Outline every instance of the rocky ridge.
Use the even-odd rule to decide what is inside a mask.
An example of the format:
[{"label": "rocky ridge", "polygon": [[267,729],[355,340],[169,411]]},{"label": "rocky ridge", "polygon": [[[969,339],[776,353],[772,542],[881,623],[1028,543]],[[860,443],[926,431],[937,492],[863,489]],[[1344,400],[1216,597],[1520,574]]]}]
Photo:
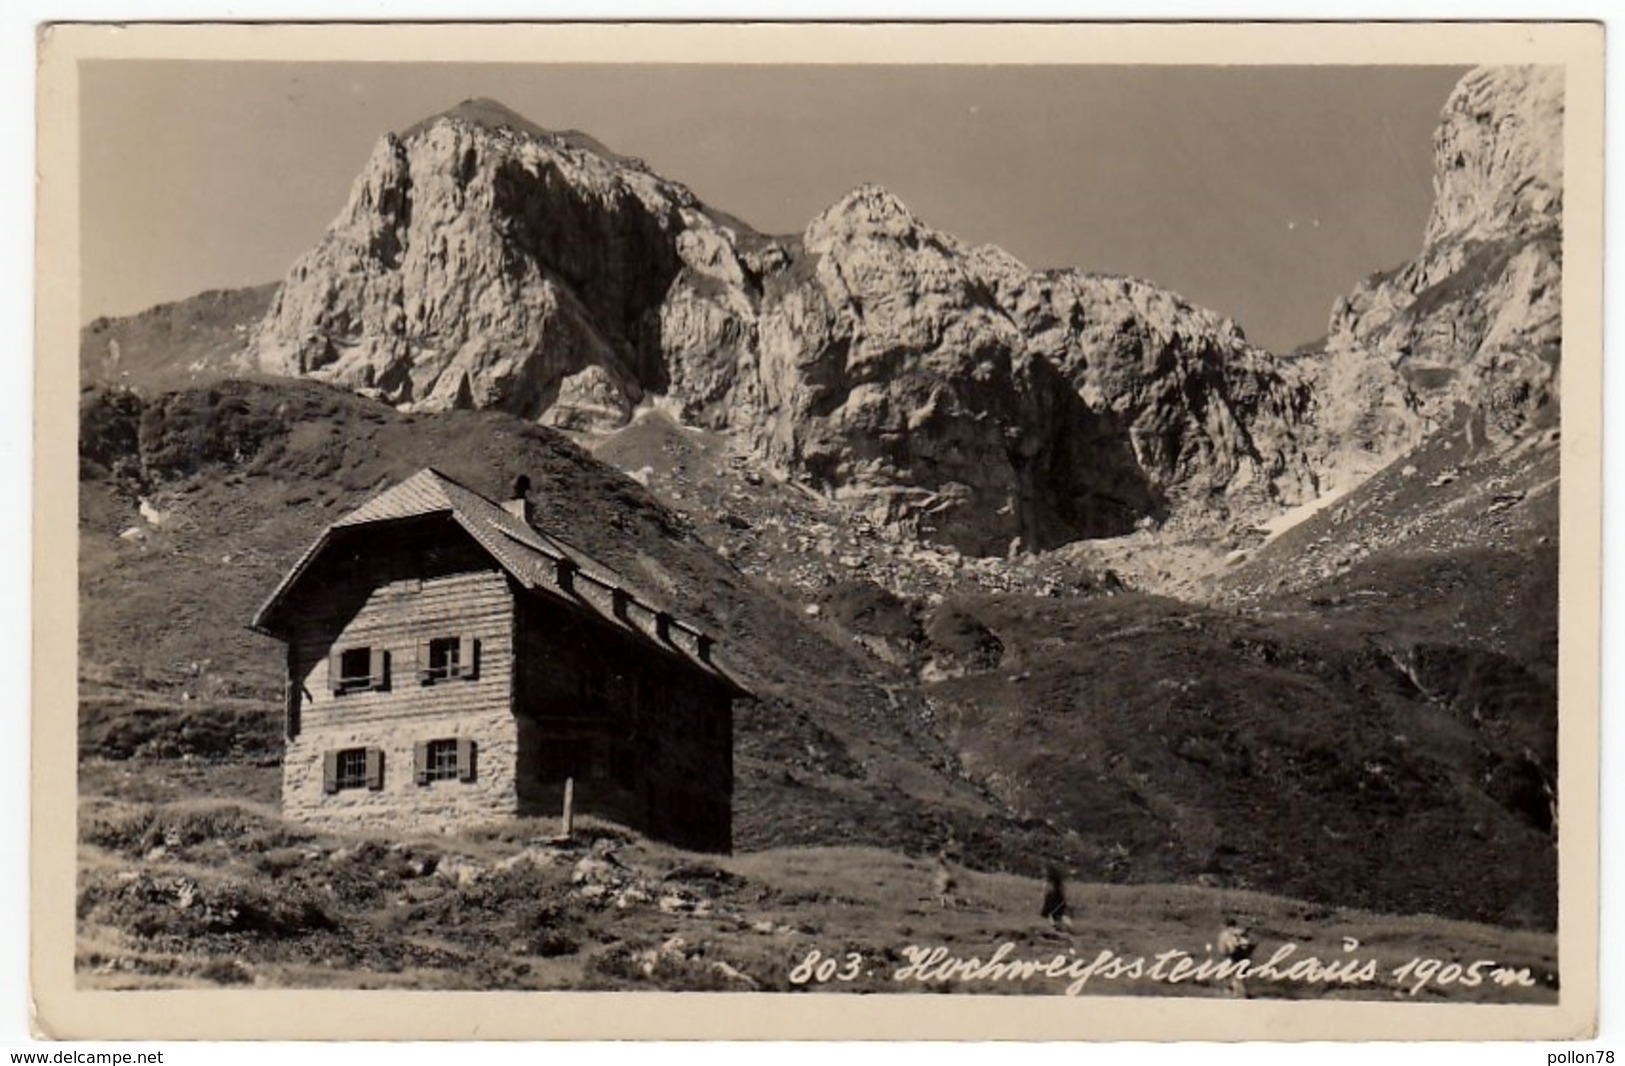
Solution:
[{"label": "rocky ridge", "polygon": [[132,316],[98,317],[87,324],[80,334],[79,373],[81,384],[116,384],[154,390],[178,387],[217,375],[220,366],[234,360],[273,299],[277,286],[272,284],[242,289],[206,291],[184,300],[160,304]]},{"label": "rocky ridge", "polygon": [[1563,75],[1556,67],[1497,67],[1474,70],[1460,82],[1443,109],[1435,140],[1435,202],[1417,258],[1367,278],[1333,306],[1325,352],[1312,360],[1317,377],[1319,450],[1337,480],[1349,484],[1420,441],[1464,411],[1469,413],[1477,440],[1506,440],[1555,422],[1560,392],[1563,159]]},{"label": "rocky ridge", "polygon": [[[748,465],[816,492],[877,527],[973,555],[996,555],[1172,523],[1177,536],[1244,544],[1256,518],[1357,483],[1463,414],[1476,442],[1499,446],[1555,421],[1560,381],[1561,74],[1541,68],[1486,68],[1467,75],[1444,110],[1435,145],[1437,201],[1417,259],[1366,279],[1333,307],[1328,337],[1319,348],[1277,358],[1249,344],[1236,324],[1147,282],[1067,270],[1035,271],[995,247],[970,247],[926,225],[883,188],[860,186],[791,237],[768,237],[700,202],[689,190],[575,132],[551,133],[490,101],[471,101],[382,141],[329,234],[296,264],[258,325],[216,330],[227,343],[202,345],[210,359],[252,337],[235,367],[320,378],[411,408],[492,407],[574,431],[622,427],[641,406],[659,405],[686,425],[722,431]],[[120,379],[139,386],[148,331],[133,319],[93,325],[85,339],[90,378],[121,348]],[[182,377],[196,379],[201,358],[186,354]],[[221,317],[213,303],[192,317]]]},{"label": "rocky ridge", "polygon": [[621,426],[640,403],[656,401],[690,424],[727,431],[767,469],[850,505],[865,517],[982,556],[1125,532],[1148,520],[1228,518],[1314,493],[1314,477],[1295,439],[1309,393],[1231,323],[1144,282],[1062,272],[1036,273],[996,248],[972,248],[923,224],[893,195],[873,185],[856,188],[793,237],[769,238],[699,202],[689,190],[576,134],[549,133],[491,101],[471,101],[379,144],[329,233],[294,265],[246,352],[253,369],[330,380],[414,409],[493,408],[573,429]]}]

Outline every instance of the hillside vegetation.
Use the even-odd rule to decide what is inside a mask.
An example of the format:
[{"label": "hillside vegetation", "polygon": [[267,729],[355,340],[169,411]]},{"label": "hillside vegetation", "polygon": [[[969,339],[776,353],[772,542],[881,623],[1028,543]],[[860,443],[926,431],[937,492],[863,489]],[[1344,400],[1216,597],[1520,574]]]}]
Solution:
[{"label": "hillside vegetation", "polygon": [[[540,521],[659,594],[720,636],[723,661],[759,696],[739,713],[736,839],[741,849],[861,843],[921,856],[952,841],[968,866],[1037,875],[1052,861],[1097,881],[1196,881],[1288,893],[1313,901],[1549,928],[1556,914],[1548,788],[1556,724],[1552,674],[1524,645],[1497,650],[1441,639],[1411,643],[1385,637],[1380,614],[1337,618],[1312,605],[1247,614],[1150,597],[1103,578],[1001,593],[934,575],[942,557],[887,556],[920,575],[917,595],[883,588],[828,556],[790,598],[716,553],[699,530],[746,534],[718,518],[727,496],[703,492],[678,511],[556,433],[494,412],[414,416],[314,383],[232,382],[143,400],[121,393],[87,392],[84,405],[81,566],[88,611],[81,631],[86,737],[103,737],[98,755],[185,754],[175,726],[190,720],[198,752],[224,759],[264,758],[263,744],[209,747],[201,716],[275,714],[281,649],[243,628],[256,605],[320,528],[371,493],[429,463],[495,497],[517,471],[531,475]],[[761,573],[805,564],[794,536],[756,541]],[[690,452],[683,475],[770,491],[720,459],[706,474]],[[110,712],[181,699],[179,711]],[[1442,877],[1444,857],[1472,876]]]},{"label": "hillside vegetation", "polygon": [[79,370],[81,382],[130,386],[159,391],[219,377],[221,368],[240,352],[255,322],[268,310],[278,287],[275,283],[246,288],[208,291],[187,299],[161,304],[133,316],[95,318],[81,332]]},{"label": "hillside vegetation", "polygon": [[[1074,982],[1067,978],[957,980],[908,974],[925,950],[985,960],[1003,944],[1013,959],[1095,961],[1102,951],[1134,959],[1171,951],[1209,959],[1214,935],[1224,921],[1247,923],[1264,959],[1342,961],[1350,937],[1377,967],[1371,980],[1357,983],[1254,980],[1244,993],[1255,998],[1396,999],[1420,1002],[1553,1003],[1557,992],[1552,937],[1456,922],[1386,917],[1250,892],[1175,886],[1073,885],[1073,928],[1059,931],[1037,917],[1041,881],[950,866],[955,887],[945,905],[934,889],[938,865],[881,849],[850,846],[780,849],[703,860],[590,821],[568,846],[540,839],[533,824],[501,823],[448,836],[383,840],[313,831],[281,822],[272,809],[251,800],[207,796],[157,803],[102,796],[82,811],[81,934],[76,960],[82,987],[105,989],[208,987],[585,990],[956,992],[1062,995]],[[1121,975],[1088,979],[1073,994],[1234,996],[1229,980],[1187,979],[1177,983]],[[1398,974],[1418,958],[1483,963],[1484,980],[1470,987]],[[1503,985],[1489,975],[1499,968],[1517,982]]]}]

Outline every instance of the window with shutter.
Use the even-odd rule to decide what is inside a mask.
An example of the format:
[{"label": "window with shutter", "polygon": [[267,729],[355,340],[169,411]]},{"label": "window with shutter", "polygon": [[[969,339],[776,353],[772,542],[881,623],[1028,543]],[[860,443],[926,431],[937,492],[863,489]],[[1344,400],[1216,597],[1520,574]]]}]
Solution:
[{"label": "window with shutter", "polygon": [[457,637],[438,637],[427,642],[427,667],[423,681],[430,683],[456,677],[458,673],[459,661],[459,642]]},{"label": "window with shutter", "polygon": [[327,753],[324,759],[324,771],[330,766],[332,770],[330,792],[367,787],[369,780],[369,750],[377,749],[352,748]]},{"label": "window with shutter", "polygon": [[458,678],[470,679],[476,676],[478,641],[474,638],[464,635],[433,638],[418,645],[418,680],[424,684],[432,684],[439,681]]},{"label": "window with shutter", "polygon": [[331,687],[335,696],[353,692],[387,688],[388,666],[388,653],[384,650],[362,646],[337,650],[330,655],[329,668]]},{"label": "window with shutter", "polygon": [[428,785],[436,781],[469,781],[474,779],[474,742],[465,738],[442,738],[417,743],[414,748],[415,774],[418,785]]},{"label": "window with shutter", "polygon": [[454,738],[431,740],[426,745],[426,781],[447,780],[457,780],[460,775],[460,764],[459,741]]}]

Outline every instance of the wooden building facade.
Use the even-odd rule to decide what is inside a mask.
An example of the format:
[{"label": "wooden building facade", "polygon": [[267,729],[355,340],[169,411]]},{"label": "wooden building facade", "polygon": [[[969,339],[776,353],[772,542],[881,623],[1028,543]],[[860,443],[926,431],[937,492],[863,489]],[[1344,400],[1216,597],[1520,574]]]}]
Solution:
[{"label": "wooden building facade", "polygon": [[733,700],[749,695],[716,665],[713,639],[633,591],[617,575],[572,546],[532,526],[523,499],[499,505],[429,468],[379,495],[323,531],[257,613],[252,627],[287,644],[287,688],[283,804],[289,818],[333,825],[431,829],[521,814],[559,815],[567,779],[573,784],[576,811],[604,816],[680,846],[724,852],[731,844]]}]

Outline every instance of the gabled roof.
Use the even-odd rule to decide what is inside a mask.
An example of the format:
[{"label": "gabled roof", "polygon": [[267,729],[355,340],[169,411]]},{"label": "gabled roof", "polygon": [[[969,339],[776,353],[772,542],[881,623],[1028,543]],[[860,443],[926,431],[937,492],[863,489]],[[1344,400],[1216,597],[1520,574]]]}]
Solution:
[{"label": "gabled roof", "polygon": [[612,626],[650,641],[745,695],[745,691],[711,660],[712,637],[678,618],[646,596],[633,591],[612,569],[598,562],[573,545],[531,526],[528,522],[433,468],[425,468],[333,522],[298,560],[256,613],[250,628],[270,636],[278,635],[271,627],[272,617],[304,574],[329,544],[352,528],[444,514],[467,532],[507,574],[526,589],[541,592],[590,612]]}]

